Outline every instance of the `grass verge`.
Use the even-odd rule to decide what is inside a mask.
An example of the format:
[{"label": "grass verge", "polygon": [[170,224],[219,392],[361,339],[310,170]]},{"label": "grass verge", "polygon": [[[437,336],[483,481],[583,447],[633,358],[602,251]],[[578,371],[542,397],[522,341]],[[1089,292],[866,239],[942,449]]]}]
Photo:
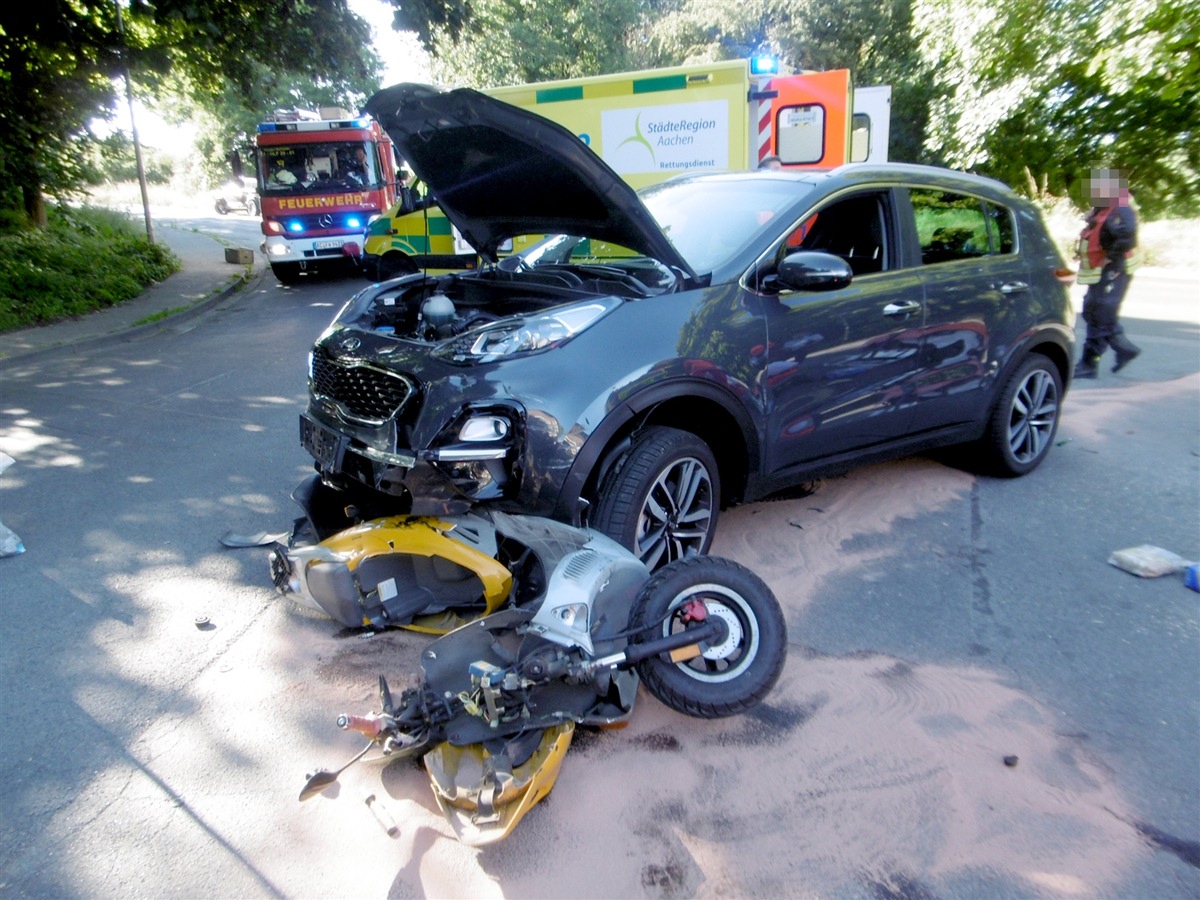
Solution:
[{"label": "grass verge", "polygon": [[138,296],[148,285],[159,282],[180,268],[180,261],[165,245],[151,244],[124,213],[91,207],[74,208],[51,207],[47,229],[36,229],[10,215],[0,220],[0,332],[46,323],[116,305]]}]

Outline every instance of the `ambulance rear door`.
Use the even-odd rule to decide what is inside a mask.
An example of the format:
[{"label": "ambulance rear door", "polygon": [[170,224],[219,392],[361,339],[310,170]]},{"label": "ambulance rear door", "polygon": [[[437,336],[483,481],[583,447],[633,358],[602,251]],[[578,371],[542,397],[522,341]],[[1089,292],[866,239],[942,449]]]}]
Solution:
[{"label": "ambulance rear door", "polygon": [[768,91],[774,95],[770,100],[771,154],[779,157],[782,164],[789,168],[830,168],[843,164],[849,159],[851,102],[851,80],[849,70],[840,70],[776,77],[769,82]]},{"label": "ambulance rear door", "polygon": [[852,123],[852,141],[850,162],[887,162],[890,128],[891,95],[892,91],[890,86],[855,87]]}]

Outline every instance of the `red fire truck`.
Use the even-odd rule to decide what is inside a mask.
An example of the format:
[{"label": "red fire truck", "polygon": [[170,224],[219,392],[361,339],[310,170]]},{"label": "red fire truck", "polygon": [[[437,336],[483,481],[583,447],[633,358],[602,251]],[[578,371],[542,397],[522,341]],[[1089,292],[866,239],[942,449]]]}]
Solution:
[{"label": "red fire truck", "polygon": [[256,143],[263,235],[262,249],[280,283],[293,283],[304,272],[321,266],[358,264],[365,226],[396,201],[396,163],[390,139],[370,117],[356,117],[341,108],[323,108],[318,112],[280,111],[257,127]]}]

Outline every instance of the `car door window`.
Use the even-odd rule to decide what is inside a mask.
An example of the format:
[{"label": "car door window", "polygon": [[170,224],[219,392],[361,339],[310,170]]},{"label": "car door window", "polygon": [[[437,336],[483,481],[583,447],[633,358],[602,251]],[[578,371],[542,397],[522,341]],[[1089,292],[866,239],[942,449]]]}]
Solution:
[{"label": "car door window", "polygon": [[826,206],[809,216],[794,229],[786,241],[787,249],[817,250],[833,254],[846,260],[856,276],[882,271],[888,268],[888,258],[883,199],[879,193],[872,192],[853,196]]},{"label": "car door window", "polygon": [[995,255],[1015,253],[1015,232],[1010,211],[1005,207],[966,195],[930,189],[911,189],[910,194],[921,251],[922,262],[927,265]]}]

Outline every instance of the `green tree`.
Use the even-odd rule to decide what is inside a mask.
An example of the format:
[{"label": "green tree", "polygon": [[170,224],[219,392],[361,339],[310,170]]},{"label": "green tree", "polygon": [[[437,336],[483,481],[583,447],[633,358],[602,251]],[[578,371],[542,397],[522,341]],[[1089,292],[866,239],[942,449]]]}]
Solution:
[{"label": "green tree", "polygon": [[498,86],[608,73],[637,68],[640,61],[635,49],[635,37],[654,5],[650,0],[577,0],[571,3],[552,3],[535,0],[475,0],[470,9],[471,29],[456,32],[448,26],[435,30],[432,38],[434,75],[445,80],[476,87]]},{"label": "green tree", "polygon": [[[438,58],[434,64],[445,81],[496,84],[732,58],[773,50],[799,69],[850,68],[857,85],[890,84],[893,89],[891,158],[946,165],[991,175],[1021,187],[1031,182],[1057,195],[1072,191],[1091,165],[1102,163],[1126,169],[1147,216],[1194,213],[1200,184],[1200,0],[882,0],[738,0],[645,0],[642,5],[622,0],[597,23],[594,5],[542,0],[392,0],[399,26],[414,29]],[[595,29],[595,45],[573,36],[580,21]]]},{"label": "green tree", "polygon": [[1169,213],[1185,214],[1200,195],[1200,62],[1195,51],[1200,42],[1200,0],[1112,0],[1104,5],[1084,0],[1013,0],[999,7],[979,0],[919,0],[925,52],[946,89],[933,108],[930,143],[954,167],[977,170],[1021,186],[1027,170],[1050,193],[1075,192],[1078,181],[1098,162],[1127,170],[1144,212],[1151,216]]},{"label": "green tree", "polygon": [[121,89],[117,79],[128,69],[140,92],[152,98],[175,86],[200,107],[216,113],[234,95],[255,103],[256,98],[281,96],[298,78],[335,91],[349,83],[377,85],[378,61],[370,47],[370,27],[350,11],[345,0],[233,0],[204,4],[188,0],[134,0],[120,10],[123,28],[119,26],[117,0],[55,0],[30,8],[8,3],[0,13],[0,178],[9,187],[0,192],[0,206],[24,209],[36,222],[45,223],[43,193],[65,194],[86,181],[80,145],[90,141],[89,120],[111,116]]}]

